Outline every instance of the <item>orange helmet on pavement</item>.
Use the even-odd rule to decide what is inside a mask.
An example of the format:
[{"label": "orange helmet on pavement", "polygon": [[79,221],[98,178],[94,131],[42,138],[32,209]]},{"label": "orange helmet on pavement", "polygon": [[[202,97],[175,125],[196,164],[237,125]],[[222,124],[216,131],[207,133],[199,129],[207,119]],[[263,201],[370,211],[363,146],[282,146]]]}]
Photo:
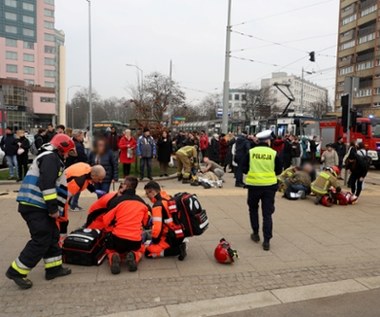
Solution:
[{"label": "orange helmet on pavement", "polygon": [[320,203],[322,203],[320,204],[326,207],[331,207],[333,204],[329,196],[328,195],[324,195],[321,199]]},{"label": "orange helmet on pavement", "polygon": [[230,264],[234,262],[234,256],[238,257],[237,251],[232,249],[230,243],[228,242],[223,238],[220,241],[214,252],[214,256],[217,262],[221,263],[222,264]]},{"label": "orange helmet on pavement", "polygon": [[332,166],[332,170],[335,172],[336,176],[340,175],[340,170],[338,166]]},{"label": "orange helmet on pavement", "polygon": [[68,154],[72,154],[70,153],[71,151],[74,155],[76,153],[75,150],[75,144],[73,140],[68,136],[64,134],[56,134],[51,140],[49,143],[61,154],[63,155]]}]

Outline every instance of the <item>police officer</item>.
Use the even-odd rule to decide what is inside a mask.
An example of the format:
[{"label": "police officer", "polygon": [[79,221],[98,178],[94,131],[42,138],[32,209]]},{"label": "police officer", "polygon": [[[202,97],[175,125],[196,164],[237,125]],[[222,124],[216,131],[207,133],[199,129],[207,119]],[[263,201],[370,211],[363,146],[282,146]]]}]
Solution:
[{"label": "police officer", "polygon": [[75,146],[73,141],[67,135],[61,134],[56,134],[51,140],[49,144],[45,144],[41,148],[42,153],[35,158],[21,186],[17,199],[19,205],[18,210],[27,224],[31,235],[31,239],[27,244],[16,260],[12,262],[6,273],[7,277],[15,282],[20,288],[25,289],[31,288],[33,284],[27,277],[28,273],[43,259],[45,264],[45,278],[49,280],[72,273],[70,269],[62,267],[62,251],[58,244],[59,240],[59,230],[55,220],[64,212],[64,207],[67,201],[67,194],[66,179],[64,173],[64,158],[73,152],[75,154]]},{"label": "police officer", "polygon": [[262,205],[263,223],[263,229],[264,241],[262,245],[264,250],[267,251],[270,249],[270,240],[272,237],[272,215],[275,210],[275,195],[278,187],[276,175],[280,174],[282,170],[281,162],[275,150],[271,149],[270,145],[270,141],[272,137],[272,130],[267,130],[257,134],[259,144],[250,150],[243,163],[243,173],[247,174],[246,181],[246,186],[248,189],[248,203],[250,215],[250,220],[253,231],[250,238],[257,243],[260,241],[259,230],[259,218],[258,213],[260,200]]}]

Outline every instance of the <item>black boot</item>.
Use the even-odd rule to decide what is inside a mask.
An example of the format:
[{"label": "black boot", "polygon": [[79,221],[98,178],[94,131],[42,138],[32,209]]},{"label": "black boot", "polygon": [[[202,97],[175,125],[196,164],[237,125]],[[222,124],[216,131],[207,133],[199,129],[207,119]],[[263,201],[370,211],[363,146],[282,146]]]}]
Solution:
[{"label": "black boot", "polygon": [[115,275],[120,273],[121,272],[121,268],[120,266],[121,260],[119,254],[115,253],[112,255],[111,264],[111,273]]},{"label": "black boot", "polygon": [[258,233],[252,233],[251,236],[251,240],[257,243],[260,242],[260,237]]},{"label": "black boot", "polygon": [[45,279],[48,280],[52,280],[58,277],[60,277],[68,275],[72,272],[70,268],[61,267],[63,266],[61,265],[56,267],[47,269],[45,271]]},{"label": "black boot", "polygon": [[180,261],[183,261],[186,257],[187,256],[186,243],[183,242],[179,247],[180,253],[178,257],[179,262]]},{"label": "black boot", "polygon": [[9,267],[6,273],[6,277],[12,280],[22,289],[28,289],[32,287],[33,285],[32,281],[27,278],[27,276],[19,273],[11,267]]},{"label": "black boot", "polygon": [[270,249],[270,242],[266,240],[264,240],[263,244],[262,244],[264,252],[265,251],[269,251]]},{"label": "black boot", "polygon": [[134,253],[133,252],[129,252],[126,256],[126,265],[129,271],[129,272],[133,272],[137,271],[137,265]]},{"label": "black boot", "polygon": [[180,181],[184,178],[183,177],[182,175],[177,175],[177,180]]}]

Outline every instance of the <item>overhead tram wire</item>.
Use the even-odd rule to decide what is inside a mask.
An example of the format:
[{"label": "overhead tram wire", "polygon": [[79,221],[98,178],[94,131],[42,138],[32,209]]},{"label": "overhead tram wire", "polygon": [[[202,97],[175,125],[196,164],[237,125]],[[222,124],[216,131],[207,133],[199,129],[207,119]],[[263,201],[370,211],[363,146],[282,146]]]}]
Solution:
[{"label": "overhead tram wire", "polygon": [[[290,41],[284,42],[282,43],[264,39],[253,35],[238,31],[234,30],[231,30],[233,33],[246,37],[258,40],[263,42],[270,43],[269,45],[265,45],[260,47],[255,47],[232,50],[235,52],[239,52],[246,51],[251,49],[255,49],[275,45],[290,49],[307,53],[309,53],[308,51],[291,46],[286,45],[285,43],[295,42],[298,41],[303,41],[301,40]],[[320,56],[336,58],[336,56],[316,53],[316,55]],[[313,38],[317,38],[322,36],[317,36]],[[332,34],[336,36],[336,33]]]},{"label": "overhead tram wire", "polygon": [[304,6],[300,7],[294,9],[281,12],[266,16],[260,17],[253,19],[245,21],[232,25],[232,27],[237,26],[243,25],[257,21],[266,19],[283,15],[290,13],[299,11],[317,6],[327,3],[335,1],[336,0],[325,0],[323,1],[322,1]]}]

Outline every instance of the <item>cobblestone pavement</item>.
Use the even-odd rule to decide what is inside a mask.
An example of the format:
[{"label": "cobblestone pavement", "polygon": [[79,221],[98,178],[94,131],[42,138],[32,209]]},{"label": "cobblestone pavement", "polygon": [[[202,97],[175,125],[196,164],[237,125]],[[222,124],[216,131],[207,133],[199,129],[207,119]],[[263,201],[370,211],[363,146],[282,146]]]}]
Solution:
[{"label": "cobblestone pavement", "polygon": [[[30,275],[35,285],[30,291],[20,291],[0,273],[0,316],[98,316],[116,312],[243,294],[254,292],[368,276],[380,276],[380,235],[378,230],[380,223],[380,199],[378,186],[368,184],[359,203],[355,206],[327,208],[313,205],[312,199],[301,201],[286,201],[278,194],[274,225],[274,236],[271,252],[265,252],[248,238],[250,231],[246,203],[246,190],[231,187],[232,178],[228,176],[225,188],[205,190],[167,181],[162,183],[170,193],[187,190],[198,193],[202,203],[207,210],[211,221],[210,229],[202,236],[190,240],[188,259],[181,263],[175,258],[152,260],[144,259],[136,273],[123,272],[118,276],[112,276],[106,263],[99,267],[86,267],[72,266],[73,275],[48,282],[43,279],[43,265],[39,265]],[[2,220],[0,224],[0,271],[4,272],[11,261],[16,257],[28,238],[26,226],[16,211],[15,194],[0,197]],[[240,257],[233,266],[225,266],[214,263],[213,250],[221,236],[227,238],[239,252]],[[72,213],[70,226],[72,230],[84,222],[85,213]],[[95,198],[86,192],[81,199],[83,207],[87,207]]]}]

